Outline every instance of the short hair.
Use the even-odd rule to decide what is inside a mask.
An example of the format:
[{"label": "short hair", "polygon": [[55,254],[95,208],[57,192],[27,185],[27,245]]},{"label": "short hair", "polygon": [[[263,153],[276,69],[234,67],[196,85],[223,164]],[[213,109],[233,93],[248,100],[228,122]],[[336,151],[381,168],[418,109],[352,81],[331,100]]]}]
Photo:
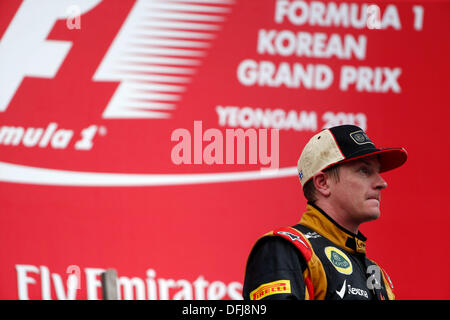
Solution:
[{"label": "short hair", "polygon": [[[316,188],[315,188],[313,180],[311,179],[304,185],[303,190],[304,195],[308,202],[312,202],[313,203],[317,200],[316,193]],[[335,182],[339,182],[339,165],[335,165],[322,171],[323,172],[330,176]]]}]

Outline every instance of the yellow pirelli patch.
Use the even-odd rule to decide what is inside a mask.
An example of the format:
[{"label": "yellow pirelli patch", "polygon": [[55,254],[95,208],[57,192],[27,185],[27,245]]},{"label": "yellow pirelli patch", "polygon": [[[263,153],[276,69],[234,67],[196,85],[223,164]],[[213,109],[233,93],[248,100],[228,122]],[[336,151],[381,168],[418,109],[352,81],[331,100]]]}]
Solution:
[{"label": "yellow pirelli patch", "polygon": [[279,280],[274,282],[266,283],[261,285],[250,293],[250,299],[253,300],[258,300],[262,299],[267,296],[269,296],[275,294],[287,293],[291,293],[291,291],[290,280]]}]

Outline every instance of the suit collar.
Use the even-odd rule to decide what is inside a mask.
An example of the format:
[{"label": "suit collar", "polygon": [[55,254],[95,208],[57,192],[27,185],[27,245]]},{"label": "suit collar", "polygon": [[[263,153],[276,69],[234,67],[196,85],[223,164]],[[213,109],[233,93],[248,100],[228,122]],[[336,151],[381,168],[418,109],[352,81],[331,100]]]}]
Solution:
[{"label": "suit collar", "polygon": [[303,214],[299,223],[312,229],[345,250],[352,253],[366,253],[366,242],[367,238],[361,233],[359,231],[355,234],[347,230],[338,224],[320,208],[316,205],[308,201],[307,210]]}]

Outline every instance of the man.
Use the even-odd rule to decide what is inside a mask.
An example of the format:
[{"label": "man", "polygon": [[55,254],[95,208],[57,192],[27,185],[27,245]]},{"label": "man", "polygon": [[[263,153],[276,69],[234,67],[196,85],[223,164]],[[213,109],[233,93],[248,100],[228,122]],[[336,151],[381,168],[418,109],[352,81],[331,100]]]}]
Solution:
[{"label": "man", "polygon": [[305,197],[308,201],[307,208],[298,224],[292,227],[283,227],[268,233],[259,239],[252,249],[247,262],[243,293],[244,299],[324,299],[347,300],[394,299],[393,287],[387,274],[373,261],[366,257],[366,238],[357,230],[362,223],[377,219],[380,215],[380,193],[388,184],[379,174],[400,166],[407,160],[407,152],[402,148],[378,149],[361,128],[351,125],[342,125],[323,130],[311,138],[304,148],[298,161],[298,172]]}]

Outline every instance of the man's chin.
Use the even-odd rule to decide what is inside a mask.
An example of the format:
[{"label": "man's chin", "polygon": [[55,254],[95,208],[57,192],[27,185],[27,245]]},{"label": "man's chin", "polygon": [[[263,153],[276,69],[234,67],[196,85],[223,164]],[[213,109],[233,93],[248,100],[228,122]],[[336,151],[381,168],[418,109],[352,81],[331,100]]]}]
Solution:
[{"label": "man's chin", "polygon": [[379,208],[371,208],[367,210],[365,216],[364,214],[365,222],[370,221],[372,221],[378,219],[380,216],[380,212]]}]

